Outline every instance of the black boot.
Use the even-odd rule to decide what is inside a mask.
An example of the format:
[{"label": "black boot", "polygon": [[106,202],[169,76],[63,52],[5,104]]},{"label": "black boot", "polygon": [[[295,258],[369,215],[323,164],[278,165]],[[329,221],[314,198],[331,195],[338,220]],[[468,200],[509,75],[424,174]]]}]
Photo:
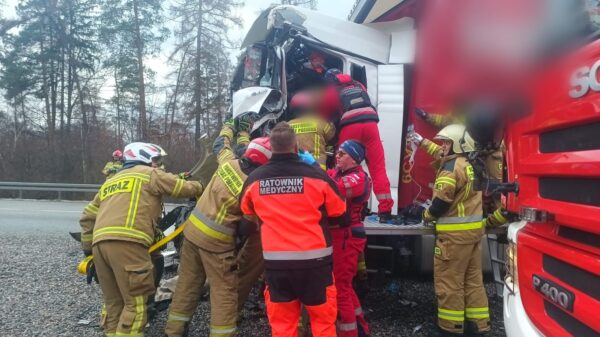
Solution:
[{"label": "black boot", "polygon": [[364,331],[363,327],[359,324],[357,324],[358,336],[359,337],[370,337],[370,335],[369,335]]},{"label": "black boot", "polygon": [[484,337],[488,332],[489,331],[484,332],[480,332],[476,323],[471,321],[466,321],[465,324],[465,337]]},{"label": "black boot", "polygon": [[444,330],[436,326],[431,332],[430,337],[462,337],[465,336],[461,333],[452,333]]}]

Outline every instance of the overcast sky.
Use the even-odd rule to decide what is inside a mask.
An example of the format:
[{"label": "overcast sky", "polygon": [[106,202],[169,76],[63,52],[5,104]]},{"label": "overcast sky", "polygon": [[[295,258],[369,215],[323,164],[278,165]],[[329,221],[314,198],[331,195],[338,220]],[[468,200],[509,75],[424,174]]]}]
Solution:
[{"label": "overcast sky", "polygon": [[[243,27],[231,30],[230,34],[234,41],[241,41],[259,13],[275,1],[271,0],[246,0],[244,6],[236,10],[236,14],[242,18],[243,23]],[[346,19],[355,1],[356,0],[318,0],[318,6],[317,10],[331,16],[339,18]],[[166,70],[165,63],[168,54],[170,53],[168,40],[163,47],[163,51],[160,56],[147,60],[147,65],[158,73],[157,79],[162,82],[162,77],[166,74],[161,74],[162,70]],[[15,7],[21,0],[5,0],[5,5],[0,7],[0,12],[4,13],[4,17],[10,17],[15,15]],[[170,1],[166,0],[164,8],[168,9],[168,4]],[[232,58],[239,54],[235,52]]]}]

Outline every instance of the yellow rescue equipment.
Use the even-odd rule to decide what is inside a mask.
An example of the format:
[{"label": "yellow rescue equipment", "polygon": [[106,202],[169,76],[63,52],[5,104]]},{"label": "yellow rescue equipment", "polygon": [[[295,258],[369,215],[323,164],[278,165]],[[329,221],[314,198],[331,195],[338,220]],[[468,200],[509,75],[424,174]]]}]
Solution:
[{"label": "yellow rescue equipment", "polygon": [[77,270],[80,274],[87,275],[87,272],[91,262],[92,264],[93,262],[93,257],[94,256],[90,255],[88,256],[78,264]]},{"label": "yellow rescue equipment", "polygon": [[[180,234],[182,233],[185,227],[185,222],[183,225],[177,228],[174,232],[163,238],[149,247],[148,252],[151,253],[155,251],[174,239]],[[89,269],[93,264],[93,255],[88,256],[78,264],[77,271],[83,275],[87,275]]]}]

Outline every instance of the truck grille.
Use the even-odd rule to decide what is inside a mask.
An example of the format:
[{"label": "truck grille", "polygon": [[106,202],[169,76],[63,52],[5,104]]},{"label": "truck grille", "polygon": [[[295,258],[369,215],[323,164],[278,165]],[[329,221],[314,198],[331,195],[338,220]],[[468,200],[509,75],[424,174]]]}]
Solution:
[{"label": "truck grille", "polygon": [[586,325],[579,321],[548,301],[544,301],[544,306],[546,313],[564,329],[572,335],[578,337],[600,337],[600,333],[596,332]]},{"label": "truck grille", "polygon": [[545,153],[568,152],[575,151],[595,150],[600,149],[600,137],[597,136],[600,134],[600,122],[593,123],[556,130],[547,132],[540,134],[540,139],[539,144],[540,148],[540,152]]},{"label": "truck grille", "polygon": [[558,235],[563,238],[582,244],[587,245],[591,247],[600,248],[600,235],[598,234],[588,232],[564,226],[560,226],[558,231]]},{"label": "truck grille", "polygon": [[591,273],[587,271],[566,263],[548,255],[543,255],[543,269],[549,274],[555,277],[561,281],[575,288],[581,292],[597,300],[600,300],[600,276]]},{"label": "truck grille", "polygon": [[600,206],[600,179],[587,179],[568,177],[569,178],[547,177],[541,177],[539,180],[539,190],[540,194],[543,198],[586,205],[596,206]]}]

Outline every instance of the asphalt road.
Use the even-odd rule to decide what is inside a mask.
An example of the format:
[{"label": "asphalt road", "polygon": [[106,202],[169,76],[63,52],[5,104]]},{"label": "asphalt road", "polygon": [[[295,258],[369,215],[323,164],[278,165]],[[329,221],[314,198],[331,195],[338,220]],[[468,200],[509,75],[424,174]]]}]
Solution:
[{"label": "asphalt road", "polygon": [[64,201],[26,200],[0,199],[0,228],[2,233],[15,234],[20,234],[47,233],[51,234],[64,233],[70,231],[79,231],[78,219],[87,202],[71,201]]},{"label": "asphalt road", "polygon": [[[97,284],[87,285],[82,276],[75,272],[76,264],[83,258],[79,244],[68,235],[68,231],[79,231],[78,218],[86,203],[67,201],[10,200],[0,199],[0,231],[2,239],[0,246],[0,337],[60,336],[102,336],[97,323],[100,308],[101,294]],[[372,291],[363,305],[368,315],[372,337],[431,336],[435,306],[432,283],[428,280],[402,279],[393,281],[385,287]],[[239,337],[265,337],[270,336],[267,322],[261,310],[243,310]],[[202,301],[192,322],[192,336],[208,336],[208,302]],[[492,313],[493,330],[489,337],[500,337],[505,336],[502,320],[501,300],[491,299],[490,305]],[[147,336],[163,336],[166,313],[162,312],[147,331]],[[487,293],[492,294],[490,284]]]}]

